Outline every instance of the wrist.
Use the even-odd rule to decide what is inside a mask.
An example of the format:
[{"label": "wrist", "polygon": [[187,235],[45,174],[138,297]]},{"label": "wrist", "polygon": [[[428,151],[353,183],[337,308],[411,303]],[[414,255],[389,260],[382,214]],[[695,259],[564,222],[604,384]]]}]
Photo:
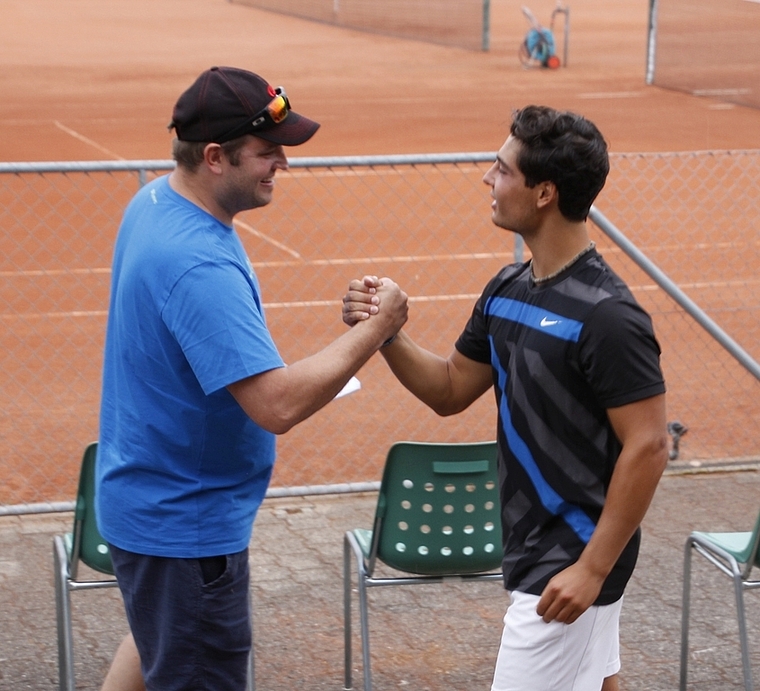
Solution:
[{"label": "wrist", "polygon": [[395,340],[398,334],[395,334],[382,343],[381,348],[387,347],[388,346],[392,344]]}]

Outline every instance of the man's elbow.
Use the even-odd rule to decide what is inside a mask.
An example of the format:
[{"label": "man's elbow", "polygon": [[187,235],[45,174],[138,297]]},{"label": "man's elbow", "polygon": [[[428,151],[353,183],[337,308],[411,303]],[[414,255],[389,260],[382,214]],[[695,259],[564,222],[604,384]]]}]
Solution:
[{"label": "man's elbow", "polygon": [[276,407],[271,407],[264,414],[257,415],[256,418],[249,415],[253,421],[266,431],[278,435],[284,434],[291,430],[301,419],[283,409],[277,411]]},{"label": "man's elbow", "polygon": [[228,387],[229,391],[249,418],[261,428],[271,433],[279,435],[286,433],[304,418],[298,410],[289,405],[282,392],[275,392],[259,385],[254,388],[254,378],[249,378]]},{"label": "man's elbow", "polygon": [[647,442],[646,453],[651,460],[653,471],[660,475],[664,472],[669,459],[668,438],[666,429],[660,434],[656,434]]},{"label": "man's elbow", "polygon": [[469,406],[465,405],[462,405],[452,401],[441,401],[441,402],[430,404],[430,408],[438,415],[442,417],[446,417],[458,414],[464,411]]}]

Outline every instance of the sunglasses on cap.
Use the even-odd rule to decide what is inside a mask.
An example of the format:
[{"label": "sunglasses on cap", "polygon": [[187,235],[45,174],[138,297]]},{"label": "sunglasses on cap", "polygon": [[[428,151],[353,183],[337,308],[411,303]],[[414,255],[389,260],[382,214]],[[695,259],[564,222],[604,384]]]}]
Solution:
[{"label": "sunglasses on cap", "polygon": [[286,119],[291,108],[289,100],[283,87],[275,87],[276,96],[261,110],[248,119],[242,124],[229,131],[220,139],[224,141],[228,141],[247,134],[252,134],[258,131],[269,129],[282,122]]}]

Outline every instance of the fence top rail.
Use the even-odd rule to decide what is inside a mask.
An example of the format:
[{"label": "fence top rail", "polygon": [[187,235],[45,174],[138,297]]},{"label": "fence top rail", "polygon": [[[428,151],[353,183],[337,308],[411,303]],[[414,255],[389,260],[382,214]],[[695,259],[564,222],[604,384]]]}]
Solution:
[{"label": "fence top rail", "polygon": [[57,162],[53,161],[47,162],[0,162],[0,173],[10,174],[31,173],[86,172],[112,172],[158,170],[172,170],[176,163],[172,160],[119,160],[117,161],[63,161]]},{"label": "fence top rail", "polygon": [[305,157],[289,159],[290,168],[321,167],[344,167],[357,166],[408,165],[443,164],[486,162],[494,162],[497,152],[465,152],[459,153],[389,155],[354,156],[326,157]]},{"label": "fence top rail", "polygon": [[[312,157],[295,157],[287,159],[291,168],[373,166],[424,165],[493,162],[497,152],[465,152],[456,153],[349,156]],[[172,159],[162,160],[75,161],[23,162],[0,162],[0,174],[90,172],[166,171],[175,168],[175,163]],[[760,149],[740,149],[735,150],[715,150],[679,152],[611,153],[611,158],[626,157],[680,157],[720,155],[760,155]]]},{"label": "fence top rail", "polygon": [[[371,166],[418,165],[442,163],[476,163],[493,161],[497,155],[492,152],[477,152],[473,153],[427,154],[407,154],[364,156],[306,156],[298,158],[289,158],[288,163],[291,168],[321,168],[359,166]],[[172,170],[175,165],[174,160],[121,161],[46,161],[10,163],[0,163],[0,173],[88,173],[99,172],[155,170]]]}]

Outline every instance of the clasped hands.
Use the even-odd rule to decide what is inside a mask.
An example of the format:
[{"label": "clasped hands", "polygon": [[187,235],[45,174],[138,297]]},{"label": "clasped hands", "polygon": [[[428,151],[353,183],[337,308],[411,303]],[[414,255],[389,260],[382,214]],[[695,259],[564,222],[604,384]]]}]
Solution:
[{"label": "clasped hands", "polygon": [[360,279],[350,280],[348,292],[343,296],[342,317],[345,324],[351,327],[369,320],[378,320],[377,326],[382,332],[384,342],[394,337],[407,321],[408,315],[408,296],[394,281],[387,277],[379,278],[375,276],[368,275]]}]

